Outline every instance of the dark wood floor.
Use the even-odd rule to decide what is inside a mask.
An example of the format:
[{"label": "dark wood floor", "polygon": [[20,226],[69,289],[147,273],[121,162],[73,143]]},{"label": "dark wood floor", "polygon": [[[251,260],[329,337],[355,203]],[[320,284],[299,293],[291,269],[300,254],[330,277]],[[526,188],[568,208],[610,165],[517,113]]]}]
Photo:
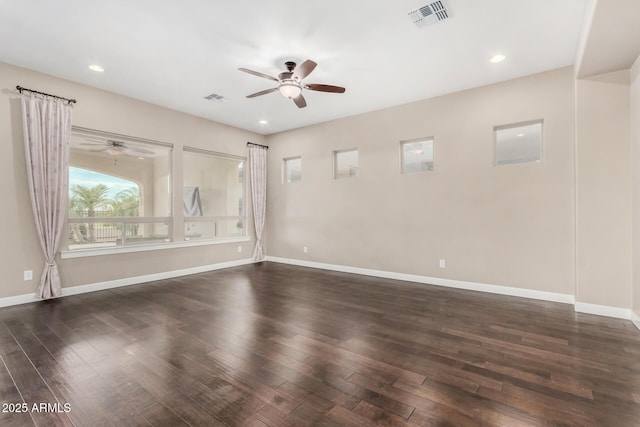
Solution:
[{"label": "dark wood floor", "polygon": [[[155,425],[340,426],[386,425],[457,426],[581,425],[640,426],[640,333],[631,322],[575,313],[569,305],[470,292],[269,263],[263,263],[186,277],[8,308],[0,310],[0,402],[6,412],[0,413],[0,426],[62,425],[93,426]],[[57,412],[33,411],[33,403],[58,403]],[[28,405],[27,413],[15,413],[15,403]]]}]

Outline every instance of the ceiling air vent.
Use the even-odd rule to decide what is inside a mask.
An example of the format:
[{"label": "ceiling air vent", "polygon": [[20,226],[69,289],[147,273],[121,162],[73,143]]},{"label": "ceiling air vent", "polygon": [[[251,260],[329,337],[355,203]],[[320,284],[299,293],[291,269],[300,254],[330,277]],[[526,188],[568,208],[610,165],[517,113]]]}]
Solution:
[{"label": "ceiling air vent", "polygon": [[437,1],[432,3],[410,12],[409,15],[415,25],[419,28],[445,20],[449,18],[449,13],[445,5],[444,1]]},{"label": "ceiling air vent", "polygon": [[227,101],[228,99],[221,95],[214,93],[211,94],[206,96],[203,98],[210,101],[214,101],[220,103]]}]

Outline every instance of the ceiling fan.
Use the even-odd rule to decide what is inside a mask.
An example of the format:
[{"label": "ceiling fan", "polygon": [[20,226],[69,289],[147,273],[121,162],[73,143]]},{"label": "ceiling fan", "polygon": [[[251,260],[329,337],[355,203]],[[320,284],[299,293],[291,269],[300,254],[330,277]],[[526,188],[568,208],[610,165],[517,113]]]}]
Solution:
[{"label": "ceiling fan", "polygon": [[[95,142],[84,142],[79,144],[81,145],[99,147],[103,148],[93,149],[88,149],[88,151],[95,152],[105,152],[110,155],[117,156],[122,154],[137,157],[144,155],[151,155],[155,154],[153,151],[128,145],[124,142],[113,140],[105,140],[107,141]],[[95,141],[101,141],[96,139]]]},{"label": "ceiling fan", "polygon": [[296,67],[297,63],[290,61],[285,62],[286,71],[279,74],[278,78],[255,71],[244,68],[239,68],[239,70],[253,75],[274,81],[278,83],[277,87],[265,90],[248,95],[247,98],[251,98],[278,91],[287,98],[291,99],[299,108],[303,108],[307,106],[306,101],[302,94],[303,89],[324,92],[341,93],[345,93],[345,88],[337,86],[321,84],[307,83],[301,81],[308,76],[316,67],[317,63],[311,60],[306,60],[300,66]]}]

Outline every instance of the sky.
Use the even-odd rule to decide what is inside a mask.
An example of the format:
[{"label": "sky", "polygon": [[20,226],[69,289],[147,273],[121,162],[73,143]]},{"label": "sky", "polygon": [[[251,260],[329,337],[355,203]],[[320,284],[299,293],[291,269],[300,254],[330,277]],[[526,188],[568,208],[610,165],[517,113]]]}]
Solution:
[{"label": "sky", "polygon": [[109,188],[108,197],[112,198],[119,192],[127,189],[132,188],[137,190],[137,186],[134,182],[98,172],[83,169],[75,167],[69,167],[69,186],[70,190],[76,184],[91,187],[101,183],[105,185]]}]

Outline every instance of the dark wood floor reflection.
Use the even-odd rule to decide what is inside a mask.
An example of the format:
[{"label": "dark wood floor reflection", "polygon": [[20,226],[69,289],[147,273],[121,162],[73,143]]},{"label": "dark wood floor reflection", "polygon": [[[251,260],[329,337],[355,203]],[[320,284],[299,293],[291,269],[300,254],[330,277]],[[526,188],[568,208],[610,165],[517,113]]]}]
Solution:
[{"label": "dark wood floor reflection", "polygon": [[[152,425],[341,426],[387,425],[454,426],[584,425],[640,426],[640,333],[631,322],[573,313],[573,306],[486,294],[268,263],[264,263],[9,308],[0,310],[0,394],[2,426],[55,425],[98,426]],[[28,406],[27,413],[16,412],[16,403]]]}]

